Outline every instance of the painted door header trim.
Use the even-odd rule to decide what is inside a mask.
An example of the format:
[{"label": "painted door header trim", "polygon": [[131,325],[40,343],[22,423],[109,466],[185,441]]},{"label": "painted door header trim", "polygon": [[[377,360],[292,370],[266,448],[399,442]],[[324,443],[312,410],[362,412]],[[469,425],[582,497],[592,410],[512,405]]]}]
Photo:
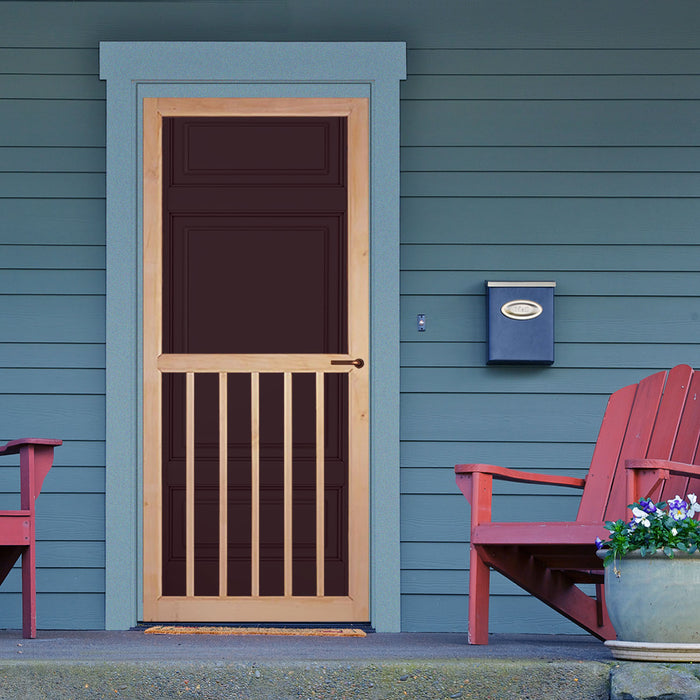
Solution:
[{"label": "painted door header trim", "polygon": [[373,82],[377,80],[402,80],[406,78],[406,46],[404,42],[283,42],[100,42],[100,78],[106,80],[141,80],[176,81],[199,80],[228,82],[257,80],[274,81],[330,81]]}]

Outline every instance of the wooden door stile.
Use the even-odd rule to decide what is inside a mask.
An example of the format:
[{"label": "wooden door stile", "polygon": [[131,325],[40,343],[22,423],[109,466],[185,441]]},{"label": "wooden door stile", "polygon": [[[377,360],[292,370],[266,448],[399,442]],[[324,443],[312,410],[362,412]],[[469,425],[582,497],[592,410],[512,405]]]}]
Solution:
[{"label": "wooden door stile", "polygon": [[293,557],[293,516],[292,451],[292,376],[291,372],[284,372],[284,379],[284,479],[283,488],[284,510],[284,597],[292,597]]},{"label": "wooden door stile", "polygon": [[255,598],[259,597],[260,591],[260,403],[259,372],[251,372],[251,379],[251,596]]},{"label": "wooden door stile", "polygon": [[186,515],[185,519],[186,541],[186,594],[188,598],[195,596],[195,374],[189,371],[186,375],[186,483],[185,491],[186,497]]},{"label": "wooden door stile", "polygon": [[325,570],[324,563],[325,541],[325,501],[324,497],[325,491],[325,462],[324,447],[325,425],[324,417],[325,413],[324,372],[317,372],[315,385],[316,391],[316,596],[323,597],[325,593]]},{"label": "wooden door stile", "polygon": [[228,374],[220,371],[219,376],[219,596],[224,598],[227,594],[228,584]]}]

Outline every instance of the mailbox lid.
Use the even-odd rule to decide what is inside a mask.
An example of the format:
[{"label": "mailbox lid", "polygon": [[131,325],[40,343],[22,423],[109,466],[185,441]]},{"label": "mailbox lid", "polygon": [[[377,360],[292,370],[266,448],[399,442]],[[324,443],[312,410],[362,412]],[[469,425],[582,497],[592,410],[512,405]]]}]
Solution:
[{"label": "mailbox lid", "polygon": [[540,282],[487,281],[488,355],[487,363],[492,364],[552,364],[554,360],[554,290],[556,283],[552,281]]}]

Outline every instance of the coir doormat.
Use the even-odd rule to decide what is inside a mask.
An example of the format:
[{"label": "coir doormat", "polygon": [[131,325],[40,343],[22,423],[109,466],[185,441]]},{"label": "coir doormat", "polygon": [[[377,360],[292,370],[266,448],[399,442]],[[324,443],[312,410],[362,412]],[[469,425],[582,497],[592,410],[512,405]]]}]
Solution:
[{"label": "coir doormat", "polygon": [[346,628],[321,628],[243,627],[207,626],[193,626],[157,625],[145,628],[144,633],[149,634],[189,635],[196,634],[241,636],[250,635],[293,636],[349,637],[365,637],[367,633],[360,629]]}]

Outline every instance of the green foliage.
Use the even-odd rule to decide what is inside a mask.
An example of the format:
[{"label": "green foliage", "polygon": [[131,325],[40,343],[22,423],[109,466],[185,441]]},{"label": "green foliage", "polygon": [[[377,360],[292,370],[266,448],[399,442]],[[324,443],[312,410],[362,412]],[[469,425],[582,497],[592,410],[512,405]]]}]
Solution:
[{"label": "green foliage", "polygon": [[667,502],[654,503],[649,499],[643,499],[629,506],[634,517],[628,522],[621,520],[606,522],[605,527],[611,533],[606,541],[596,539],[597,548],[606,550],[605,565],[634,551],[640,551],[641,556],[649,556],[660,550],[671,559],[675,550],[691,553],[695,552],[700,544],[700,523],[694,516],[700,509],[694,494],[689,494],[685,500],[678,497]]}]

